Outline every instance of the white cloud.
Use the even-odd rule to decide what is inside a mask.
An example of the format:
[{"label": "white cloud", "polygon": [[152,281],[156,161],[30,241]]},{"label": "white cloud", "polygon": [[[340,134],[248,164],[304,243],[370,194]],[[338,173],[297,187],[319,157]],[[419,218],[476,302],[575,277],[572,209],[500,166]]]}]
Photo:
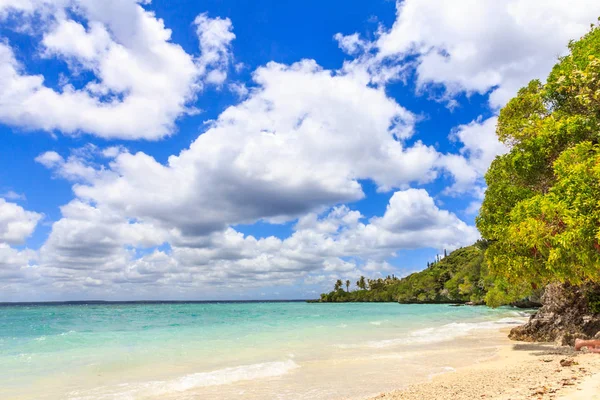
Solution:
[{"label": "white cloud", "polygon": [[[222,19],[218,17],[214,19],[209,18],[205,12],[197,16],[194,22],[197,28],[196,31],[199,39],[201,54],[197,62],[200,68],[200,72],[203,76],[205,73],[207,82],[217,85],[223,84],[227,77],[227,71],[233,58],[231,50],[231,42],[235,39],[235,35],[232,31],[233,27],[230,18]],[[205,71],[212,69],[208,73]]]},{"label": "white cloud", "polygon": [[[230,44],[234,37],[230,19],[211,19],[202,13],[195,21],[199,37],[201,54],[198,58],[186,53],[180,46],[171,42],[171,31],[164,26],[164,22],[143,8],[140,1],[44,0],[32,0],[20,2],[0,2],[0,20],[16,13],[23,24],[36,20],[29,32],[34,37],[42,35],[40,46],[43,57],[65,61],[74,76],[83,71],[90,71],[95,77],[83,87],[75,87],[67,77],[57,89],[46,86],[44,75],[28,75],[25,66],[18,61],[8,41],[0,42],[0,110],[0,122],[29,129],[58,130],[67,134],[89,133],[106,138],[141,139],[159,139],[174,132],[176,119],[188,113],[196,112],[190,105],[205,83],[220,85],[225,81],[231,57]],[[74,19],[70,15],[86,21],[86,26]]]},{"label": "white cloud", "polygon": [[350,55],[355,55],[361,52],[370,50],[373,46],[373,44],[361,38],[358,33],[356,33],[349,35],[343,35],[340,33],[334,34],[334,38],[338,43],[339,47],[346,53]]},{"label": "white cloud", "polygon": [[428,182],[436,176],[433,167],[439,156],[435,150],[418,142],[411,147],[403,146],[401,139],[411,136],[414,116],[387,96],[383,90],[371,87],[354,76],[323,70],[313,61],[303,61],[290,66],[272,63],[255,71],[254,79],[259,86],[244,103],[227,108],[190,147],[162,164],[145,153],[121,153],[105,168],[90,169],[90,163],[76,156],[63,161],[52,153],[41,155],[39,161],[56,170],[57,174],[82,183],[73,187],[77,196],[128,218],[140,218],[170,229],[175,228],[187,235],[193,236],[223,229],[230,224],[249,223],[262,219],[290,219],[321,207],[360,199],[363,195],[358,179],[373,179],[382,190],[407,187],[411,182]]},{"label": "white cloud", "polygon": [[490,103],[493,107],[503,106],[530,79],[546,77],[559,54],[564,54],[569,40],[578,38],[587,31],[600,13],[600,3],[594,0],[582,0],[572,1],[554,0],[541,2],[526,0],[458,0],[450,2],[442,0],[406,0],[397,2],[397,18],[392,28],[381,35],[375,44],[379,50],[378,57],[404,58],[409,55],[418,55],[418,85],[441,84],[445,86],[449,96],[463,91],[485,93],[491,90]]},{"label": "white cloud", "polygon": [[93,268],[99,271],[124,268],[131,259],[131,248],[148,248],[161,245],[166,240],[166,232],[150,224],[138,222],[131,222],[123,219],[119,216],[75,200],[65,206],[61,207],[63,218],[53,224],[49,238],[40,250],[41,265],[64,269],[76,269],[87,270]]},{"label": "white cloud", "polygon": [[[323,69],[312,59],[286,65],[272,62],[255,70],[252,84],[225,83],[232,64],[232,21],[200,14],[193,23],[199,38],[200,55],[192,57],[170,41],[170,33],[161,22],[135,2],[118,3],[132,12],[127,17],[106,14],[104,6],[82,1],[86,26],[60,15],[51,16],[43,37],[43,55],[66,61],[74,74],[86,69],[95,73],[98,84],[59,92],[44,88],[40,77],[26,75],[23,66],[17,64],[8,43],[0,46],[0,76],[17,76],[16,94],[50,90],[59,102],[76,95],[78,106],[88,98],[105,100],[131,86],[161,109],[156,113],[132,113],[136,121],[118,118],[91,122],[97,135],[109,123],[119,124],[120,132],[142,132],[152,138],[171,133],[176,117],[193,111],[189,102],[205,84],[220,85],[239,95],[241,101],[222,112],[190,146],[162,163],[145,152],[130,153],[123,147],[74,151],[67,155],[48,151],[36,160],[73,183],[76,198],[62,209],[63,214],[36,258],[36,281],[76,293],[126,293],[136,287],[136,293],[158,293],[165,288],[178,293],[206,295],[208,288],[283,285],[301,281],[314,285],[338,277],[345,279],[390,270],[389,260],[398,250],[422,248],[451,249],[472,243],[479,237],[477,231],[454,214],[440,208],[426,191],[409,187],[434,180],[441,169],[447,171],[455,181],[443,194],[471,194],[473,202],[463,212],[476,213],[484,190],[482,177],[495,156],[507,151],[494,134],[497,118],[477,119],[457,127],[449,134],[459,150],[444,155],[418,141],[408,146],[417,117],[386,94],[386,85],[407,75],[414,67],[420,90],[442,84],[449,106],[456,107],[456,93],[491,93],[489,102],[493,112],[531,78],[543,78],[571,39],[584,33],[600,8],[595,2],[581,0],[576,7],[565,2],[536,3],[520,0],[501,2],[460,0],[451,4],[438,0],[407,0],[398,3],[398,18],[391,30],[381,29],[375,41],[366,41],[357,34],[334,36],[342,50],[353,56],[337,71]],[[150,88],[125,75],[111,75],[110,54],[118,49],[125,60],[153,59],[154,44],[173,53],[160,70],[140,71],[157,80]],[[363,198],[362,179],[374,182],[380,192],[395,190],[383,215],[366,220],[360,212],[341,205]],[[236,231],[232,226],[242,223],[291,221],[299,218],[289,238],[259,238]],[[19,5],[25,13],[42,8],[40,0]],[[115,108],[123,107],[129,97],[114,96]],[[137,123],[166,128],[159,134]],[[164,124],[153,119],[170,109]],[[132,16],[147,25],[126,24]],[[155,35],[137,36],[138,28]],[[162,98],[166,89],[173,97]],[[142,69],[155,64],[143,62]]]},{"label": "white cloud", "polygon": [[[258,238],[238,232],[231,228],[194,238],[181,236],[177,231],[164,230],[142,221],[128,221],[120,217],[79,201],[74,201],[62,208],[63,218],[54,224],[49,239],[40,251],[39,264],[36,268],[36,284],[75,294],[90,291],[105,295],[111,293],[124,297],[134,286],[138,295],[168,288],[171,293],[203,293],[223,287],[241,288],[292,284],[299,280],[316,283],[342,278],[355,280],[359,276],[394,271],[384,260],[400,249],[427,247],[451,249],[468,244],[477,239],[478,235],[474,227],[468,226],[453,214],[438,208],[425,190],[410,189],[396,192],[392,197],[384,215],[365,221],[360,213],[344,206],[336,207],[322,215],[308,214],[299,221],[290,237],[283,239],[274,237]],[[171,250],[151,250],[165,241],[169,241]],[[150,249],[144,256],[135,253],[141,249]]]},{"label": "white cloud", "polygon": [[[585,34],[600,12],[600,2],[589,0],[570,2],[555,0],[542,3],[527,0],[489,1],[458,0],[451,2],[440,0],[405,0],[397,2],[397,18],[390,30],[381,26],[374,41],[366,41],[357,34],[346,35],[336,34],[335,38],[343,50],[357,57],[345,63],[344,69],[350,73],[367,75],[374,84],[385,84],[395,79],[405,78],[405,71],[415,70],[417,91],[424,91],[433,86],[441,85],[445,91],[441,98],[452,108],[460,106],[454,96],[461,93],[489,93],[489,104],[494,112],[515,95],[518,89],[534,78],[542,79],[548,74],[560,55],[566,53],[568,42]],[[446,193],[461,193],[481,190],[482,178],[494,157],[508,150],[497,139],[494,132],[497,118],[492,117],[484,121],[480,119],[458,127],[451,134],[450,139],[463,143],[459,154],[447,154],[439,158],[437,165],[451,174],[455,181]]]},{"label": "white cloud", "polygon": [[495,131],[496,131],[497,117],[492,117],[482,121],[480,118],[465,125],[461,125],[454,129],[451,135],[451,139],[462,143],[463,147],[460,149],[460,153],[467,158],[475,171],[481,176],[485,173],[496,156],[508,152],[507,146],[500,142],[497,137]]},{"label": "white cloud", "polygon": [[26,198],[25,194],[14,192],[16,191],[10,190],[3,194],[0,194],[0,197],[2,197],[5,199],[16,201],[17,200],[26,200]]},{"label": "white cloud", "polygon": [[247,86],[245,84],[241,83],[231,83],[228,87],[231,92],[235,94],[240,98],[244,98],[249,94],[249,90]]},{"label": "white cloud", "polygon": [[483,121],[479,118],[468,124],[456,127],[450,135],[450,141],[461,142],[460,154],[447,154],[439,158],[439,164],[445,168],[454,178],[454,184],[446,190],[451,194],[462,193],[473,190],[475,194],[480,191],[483,184],[483,177],[496,156],[506,153],[508,149],[503,143],[499,142],[495,132],[496,131],[497,117],[492,117]]},{"label": "white cloud", "polygon": [[101,171],[96,170],[93,165],[88,162],[84,157],[72,155],[66,160],[59,154],[53,151],[48,151],[35,158],[35,161],[50,169],[54,170],[62,178],[72,181],[89,181],[100,175]]},{"label": "white cloud", "polygon": [[8,202],[4,199],[0,197],[0,243],[5,243],[13,245],[23,244],[27,238],[32,234],[37,224],[44,215],[31,211],[27,211],[20,206],[14,203]]},{"label": "white cloud", "polygon": [[[557,0],[542,3],[527,0],[489,1],[458,0],[451,2],[440,0],[405,0],[397,2],[397,18],[390,29],[380,26],[375,41],[364,40],[359,34],[335,35],[341,49],[356,58],[345,62],[343,70],[359,79],[365,79],[376,85],[385,85],[394,80],[406,80],[409,72],[415,71],[417,91],[422,92],[439,85],[445,90],[441,98],[452,109],[460,105],[454,96],[463,93],[469,95],[473,93],[489,94],[489,104],[494,112],[515,95],[518,89],[534,78],[544,79],[560,55],[566,53],[569,40],[576,39],[586,32],[600,13],[600,3],[592,0],[579,0],[573,3]],[[481,190],[482,178],[494,157],[505,152],[507,148],[499,143],[494,133],[497,117],[492,117],[484,121],[480,119],[458,127],[450,134],[450,139],[463,143],[459,154],[450,153],[440,157],[436,166],[449,172],[455,181],[447,190],[448,195]]]},{"label": "white cloud", "polygon": [[0,242],[0,289],[6,289],[9,285],[12,286],[14,285],[18,288],[25,284],[28,284],[37,278],[34,273],[35,269],[29,264],[36,259],[36,253],[31,250],[22,250],[20,251],[9,246],[8,244]]},{"label": "white cloud", "polygon": [[35,272],[35,268],[30,264],[37,259],[37,254],[35,251],[28,249],[17,250],[10,245],[22,245],[25,241],[34,231],[39,221],[40,221],[44,215],[26,210],[14,203],[8,202],[4,199],[0,197],[0,294],[0,298],[8,299],[6,294],[14,290],[20,290],[36,281],[38,277]]},{"label": "white cloud", "polygon": [[390,256],[400,249],[413,249],[425,247],[440,249],[454,249],[472,243],[478,239],[479,235],[476,229],[459,219],[455,214],[438,208],[425,190],[421,189],[410,189],[394,193],[383,216],[371,218],[370,222],[348,238],[348,251],[354,250],[366,255],[371,252],[380,259],[386,250]]}]

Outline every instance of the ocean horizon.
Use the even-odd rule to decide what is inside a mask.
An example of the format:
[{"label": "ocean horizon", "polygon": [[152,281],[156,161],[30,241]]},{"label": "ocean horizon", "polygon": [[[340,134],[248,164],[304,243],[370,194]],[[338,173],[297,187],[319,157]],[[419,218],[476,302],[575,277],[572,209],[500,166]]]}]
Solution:
[{"label": "ocean horizon", "polygon": [[[8,399],[231,399],[243,397],[249,399],[299,399],[364,398],[386,389],[396,388],[490,356],[495,348],[499,329],[522,323],[527,313],[512,308],[454,307],[447,305],[407,305],[392,303],[341,303],[316,304],[303,301],[181,301],[50,303],[11,304],[0,309],[0,397]],[[486,346],[473,343],[488,340]]]},{"label": "ocean horizon", "polygon": [[263,302],[268,303],[297,302],[309,302],[318,299],[252,299],[250,300],[76,300],[54,301],[26,301],[4,302],[0,302],[0,307],[5,306],[18,306],[37,305],[41,306],[48,305],[54,305],[58,306],[63,305],[94,305],[105,304],[109,305],[130,304],[200,304],[223,303],[259,303]]}]

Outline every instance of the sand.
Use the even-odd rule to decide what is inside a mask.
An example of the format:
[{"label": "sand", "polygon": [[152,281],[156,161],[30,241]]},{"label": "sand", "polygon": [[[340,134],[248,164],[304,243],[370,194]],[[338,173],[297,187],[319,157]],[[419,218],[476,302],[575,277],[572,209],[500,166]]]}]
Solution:
[{"label": "sand", "polygon": [[433,377],[430,381],[412,385],[405,389],[379,395],[373,398],[380,400],[463,400],[483,399],[506,400],[529,399],[584,400],[600,400],[600,354],[576,352],[571,348],[557,346],[550,344],[538,344],[511,342],[500,348],[497,354],[487,361],[459,369],[457,371]]}]

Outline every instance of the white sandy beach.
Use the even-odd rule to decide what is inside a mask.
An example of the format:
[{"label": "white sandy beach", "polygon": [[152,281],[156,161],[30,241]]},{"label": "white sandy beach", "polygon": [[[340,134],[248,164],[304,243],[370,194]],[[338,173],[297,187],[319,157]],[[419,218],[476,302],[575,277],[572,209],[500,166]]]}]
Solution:
[{"label": "white sandy beach", "polygon": [[[443,399],[462,400],[483,399],[506,400],[533,399],[588,400],[600,399],[600,355],[582,352],[575,352],[570,348],[547,344],[512,342],[507,341],[494,357],[486,361],[460,368],[455,371],[434,377],[427,382],[417,383],[400,390],[382,394],[372,399],[395,400],[439,400]],[[500,333],[506,335],[506,329]]]}]

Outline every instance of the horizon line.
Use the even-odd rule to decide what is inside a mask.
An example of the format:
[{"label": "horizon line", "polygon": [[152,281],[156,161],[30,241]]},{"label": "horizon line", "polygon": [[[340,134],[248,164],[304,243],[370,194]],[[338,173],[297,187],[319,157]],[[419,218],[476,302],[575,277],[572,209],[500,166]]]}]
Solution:
[{"label": "horizon line", "polygon": [[172,304],[214,303],[238,303],[251,302],[255,303],[266,302],[305,302],[315,299],[252,299],[248,300],[75,300],[53,301],[18,301],[10,302],[0,301],[0,306],[23,305],[80,305],[119,304]]}]

